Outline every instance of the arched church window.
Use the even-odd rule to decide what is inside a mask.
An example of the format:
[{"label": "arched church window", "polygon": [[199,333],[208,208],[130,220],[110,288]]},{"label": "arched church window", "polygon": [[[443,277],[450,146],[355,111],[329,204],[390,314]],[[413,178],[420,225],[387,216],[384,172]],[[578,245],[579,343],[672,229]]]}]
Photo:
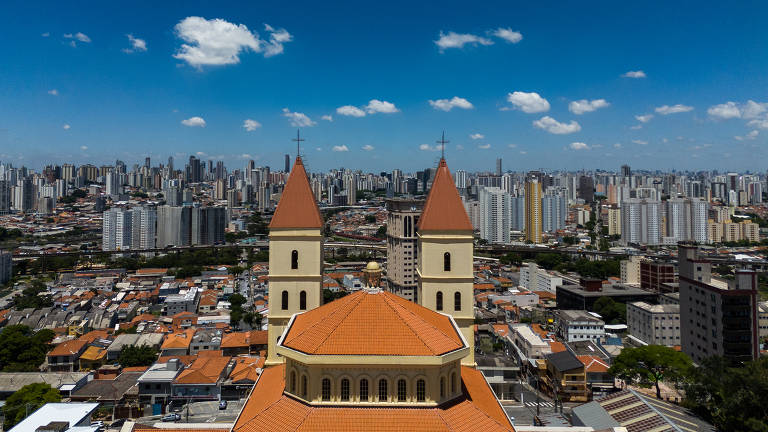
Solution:
[{"label": "arched church window", "polygon": [[426,400],[425,391],[425,380],[421,379],[417,381],[416,389],[417,399],[418,402],[423,402]]},{"label": "arched church window", "polygon": [[443,309],[443,293],[440,291],[439,290],[436,294],[436,310],[438,311],[442,311]]},{"label": "arched church window", "polygon": [[288,293],[287,289],[281,292],[281,306],[282,310],[287,310],[289,306]]},{"label": "arched church window", "polygon": [[407,387],[405,379],[401,379],[397,381],[397,396],[398,402],[404,402],[406,401],[407,393]]},{"label": "arched church window", "polygon": [[445,252],[444,255],[444,271],[451,271],[451,255],[449,252]]},{"label": "arched church window", "polygon": [[368,380],[364,378],[360,380],[359,387],[359,397],[360,401],[368,401],[368,391],[369,393],[368,384]]},{"label": "arched church window", "polygon": [[291,393],[295,393],[296,391],[296,372],[294,371],[291,372],[290,385]]},{"label": "arched church window", "polygon": [[340,392],[342,401],[349,401],[350,391],[350,383],[349,379],[345,378],[341,380],[341,386]]},{"label": "arched church window", "polygon": [[388,383],[386,379],[380,379],[378,385],[378,389],[379,393],[378,398],[379,402],[387,402],[388,400]]},{"label": "arched church window", "polygon": [[454,310],[457,311],[461,311],[461,293],[457,291],[454,295]]},{"label": "arched church window", "polygon": [[298,269],[298,252],[297,250],[293,250],[291,253],[291,269]]},{"label": "arched church window", "polygon": [[301,291],[300,294],[300,310],[306,310],[307,307],[306,304],[307,303],[306,298],[307,296],[306,291]]},{"label": "arched church window", "polygon": [[330,379],[326,378],[324,378],[321,382],[321,392],[322,400],[325,401],[330,401],[331,395],[331,384]]}]

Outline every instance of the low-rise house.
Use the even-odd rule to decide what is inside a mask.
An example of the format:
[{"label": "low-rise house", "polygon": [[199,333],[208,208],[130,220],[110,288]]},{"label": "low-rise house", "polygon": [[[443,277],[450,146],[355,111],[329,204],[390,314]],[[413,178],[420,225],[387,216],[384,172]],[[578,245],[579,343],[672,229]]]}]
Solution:
[{"label": "low-rise house", "polygon": [[265,360],[265,351],[262,351],[260,356],[242,356],[234,358],[234,366],[228,378],[221,384],[221,399],[237,400],[246,398],[262,371]]},{"label": "low-rise house", "polygon": [[203,357],[198,357],[192,364],[176,377],[172,384],[172,393],[171,398],[181,400],[215,400],[220,399],[221,391],[221,385],[231,370],[229,366],[231,359],[230,357],[223,357],[205,356]]},{"label": "low-rise house", "polygon": [[70,402],[68,403],[47,403],[10,429],[10,432],[58,431],[61,430],[67,431],[73,428],[82,427],[86,431],[93,430],[88,428],[91,423],[91,415],[99,405],[98,403],[78,403]]},{"label": "low-rise house", "polygon": [[629,333],[633,336],[648,344],[671,346],[680,345],[680,305],[664,304],[653,305],[643,302],[627,303],[627,321]]},{"label": "low-rise house", "polygon": [[584,340],[599,340],[605,337],[605,322],[592,314],[583,310],[559,310],[556,331],[557,336],[568,342]]},{"label": "low-rise house", "polygon": [[547,372],[541,381],[546,392],[562,401],[576,402],[589,400],[589,390],[587,386],[587,382],[585,366],[579,358],[567,350],[546,355]]},{"label": "low-rise house", "polygon": [[48,353],[47,358],[48,365],[47,369],[49,372],[60,371],[67,371],[72,372],[79,369],[79,365],[78,360],[87,348],[87,342],[76,339],[64,342],[58,345]]},{"label": "low-rise house", "polygon": [[56,389],[61,393],[62,397],[68,397],[71,392],[75,391],[85,385],[88,381],[91,375],[85,372],[0,372],[0,399],[4,400],[24,386],[35,383],[45,383]]},{"label": "low-rise house", "polygon": [[188,355],[190,350],[190,346],[193,337],[196,331],[195,329],[189,329],[182,331],[168,334],[161,346],[161,355],[165,356],[180,355]]},{"label": "low-rise house", "polygon": [[137,379],[139,396],[139,404],[143,405],[150,404],[162,407],[170,400],[172,383],[185,366],[179,359],[170,359],[165,362],[158,361],[147,370]]},{"label": "low-rise house", "polygon": [[194,334],[189,345],[189,355],[195,355],[200,351],[219,350],[221,345],[223,332],[218,329],[198,329]]},{"label": "low-rise house", "polygon": [[97,369],[106,362],[106,356],[107,352],[106,348],[96,345],[92,345],[87,347],[87,348],[79,358],[79,370],[86,371]]},{"label": "low-rise house", "polygon": [[129,390],[137,384],[137,380],[144,374],[141,372],[122,372],[117,377],[106,379],[94,379],[78,390],[72,393],[71,397],[72,401],[83,401],[106,402],[112,404],[116,403],[121,404]]},{"label": "low-rise house", "polygon": [[235,356],[245,354],[250,355],[266,349],[267,345],[267,331],[253,330],[245,332],[235,332],[224,335],[220,346],[225,356]]},{"label": "low-rise house", "polygon": [[107,349],[107,361],[117,360],[123,347],[130,345],[139,346],[146,345],[158,349],[163,341],[163,334],[159,333],[130,334],[125,333],[117,336]]},{"label": "low-rise house", "polygon": [[543,359],[545,355],[552,353],[549,343],[532,330],[530,326],[526,324],[516,324],[511,326],[511,332],[508,337],[516,349],[519,361],[524,362],[530,359]]},{"label": "low-rise house", "polygon": [[179,292],[179,294],[171,294],[166,297],[162,307],[162,314],[165,316],[173,316],[180,312],[194,312],[197,310],[198,294],[198,287],[192,287],[184,292]]}]

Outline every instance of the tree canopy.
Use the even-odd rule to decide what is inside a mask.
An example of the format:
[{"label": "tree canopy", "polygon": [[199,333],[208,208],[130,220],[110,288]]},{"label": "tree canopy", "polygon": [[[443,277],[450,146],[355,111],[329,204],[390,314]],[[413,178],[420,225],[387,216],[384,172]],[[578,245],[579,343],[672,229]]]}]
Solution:
[{"label": "tree canopy", "polygon": [[624,380],[628,383],[648,388],[655,386],[657,398],[661,399],[659,383],[663,381],[667,382],[676,383],[689,374],[693,366],[692,362],[687,355],[668,347],[657,345],[648,345],[635,348],[628,347],[623,349],[616,358],[613,365],[610,369],[609,373]]},{"label": "tree canopy", "polygon": [[603,320],[608,324],[622,324],[626,323],[626,305],[623,303],[614,301],[611,297],[602,297],[595,301],[593,308],[593,312],[597,313],[602,316]]},{"label": "tree canopy", "polygon": [[700,367],[693,371],[690,378],[683,386],[686,394],[683,404],[716,426],[718,430],[728,431],[761,432],[768,431],[768,406],[765,402],[768,398],[768,358],[764,357],[735,367],[729,364],[724,358],[713,357],[703,361]]},{"label": "tree canopy", "polygon": [[0,334],[0,369],[5,372],[37,371],[39,366],[44,362],[46,354],[49,349],[49,343],[55,337],[55,333],[49,329],[43,329],[34,334],[29,327],[22,325],[11,325],[4,328]]},{"label": "tree canopy", "polygon": [[45,383],[32,383],[21,388],[10,396],[2,408],[5,418],[4,429],[7,430],[24,419],[29,412],[30,414],[46,403],[62,401],[58,390]]},{"label": "tree canopy", "polygon": [[137,346],[133,345],[129,345],[122,348],[118,361],[120,365],[124,367],[147,366],[151,365],[158,359],[158,353],[153,347],[146,345]]}]

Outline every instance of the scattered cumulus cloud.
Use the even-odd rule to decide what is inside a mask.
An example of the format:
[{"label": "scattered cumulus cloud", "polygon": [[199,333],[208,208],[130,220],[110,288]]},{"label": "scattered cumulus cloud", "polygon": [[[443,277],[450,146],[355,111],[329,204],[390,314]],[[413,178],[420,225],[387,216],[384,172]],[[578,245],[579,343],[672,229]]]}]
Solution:
[{"label": "scattered cumulus cloud", "polygon": [[345,145],[337,145],[332,147],[332,151],[335,152],[348,152],[349,150],[347,146]]},{"label": "scattered cumulus cloud", "polygon": [[641,70],[636,70],[638,71],[629,71],[623,74],[622,73],[622,77],[629,78],[646,78],[646,76],[645,72]]},{"label": "scattered cumulus cloud", "polygon": [[182,120],[181,123],[182,124],[189,127],[204,127],[207,125],[206,124],[205,120],[201,117],[197,116],[194,116],[187,119]]},{"label": "scattered cumulus cloud", "polygon": [[536,113],[545,112],[550,109],[550,105],[548,101],[535,92],[526,92],[516,91],[507,95],[507,101],[514,105],[518,109],[526,113]]},{"label": "scattered cumulus cloud", "polygon": [[369,114],[380,113],[396,113],[400,111],[394,104],[386,101],[382,101],[375,99],[371,99],[365,109]]},{"label": "scattered cumulus cloud", "polygon": [[326,121],[331,122],[333,121],[333,117],[330,115],[323,115],[322,114],[321,119]]},{"label": "scattered cumulus cloud", "polygon": [[251,119],[246,119],[243,124],[243,128],[247,131],[249,132],[254,131],[263,126],[258,121]]},{"label": "scattered cumulus cloud", "polygon": [[519,153],[519,154],[524,155],[528,154],[527,153],[527,151],[521,150]]},{"label": "scattered cumulus cloud", "polygon": [[647,123],[655,116],[652,114],[646,114],[642,115],[636,115],[634,116],[636,120],[642,123]]},{"label": "scattered cumulus cloud", "polygon": [[648,143],[648,141],[636,139],[637,140],[632,140],[632,143],[639,145],[647,145]]},{"label": "scattered cumulus cloud", "polygon": [[492,146],[489,144],[481,144],[477,146],[479,147],[477,148],[482,149],[488,149]]},{"label": "scattered cumulus cloud", "polygon": [[267,58],[283,52],[283,44],[292,40],[292,36],[285,29],[277,29],[265,24],[265,29],[269,34],[269,39],[265,41],[260,39],[258,34],[250,31],[245,24],[234,24],[222,19],[207,19],[200,17],[190,16],[177,23],[174,29],[177,36],[185,42],[172,57],[186,62],[194,67],[235,64],[240,62],[239,56],[242,52],[249,51],[261,53]]},{"label": "scattered cumulus cloud", "polygon": [[284,108],[282,115],[290,120],[290,124],[294,127],[311,127],[316,125],[316,122],[312,121],[306,114],[298,112],[291,112],[288,108]]},{"label": "scattered cumulus cloud", "polygon": [[713,119],[724,120],[735,118],[741,118],[749,121],[748,125],[753,127],[764,128],[768,128],[768,115],[765,114],[768,112],[768,103],[759,103],[749,99],[746,103],[742,104],[730,101],[709,107],[707,111],[708,115]]},{"label": "scattered cumulus cloud", "polygon": [[583,100],[574,101],[570,102],[569,107],[569,111],[577,115],[582,115],[580,114],[596,111],[597,109],[604,108],[611,105],[604,99],[596,99],[592,100],[582,99]]},{"label": "scattered cumulus cloud", "polygon": [[41,38],[42,37],[46,38],[50,36],[50,32],[45,32],[41,34]]},{"label": "scattered cumulus cloud", "polygon": [[662,115],[666,115],[680,113],[688,112],[694,109],[694,107],[681,104],[676,104],[671,106],[665,105],[655,108],[655,112]]},{"label": "scattered cumulus cloud", "polygon": [[441,147],[437,145],[432,146],[428,144],[422,144],[419,146],[419,150],[426,151],[440,151],[441,149]]},{"label": "scattered cumulus cloud", "polygon": [[428,100],[429,104],[434,108],[438,110],[449,111],[454,108],[469,109],[475,108],[473,106],[467,99],[455,96],[453,98],[449,99]]},{"label": "scattered cumulus cloud", "polygon": [[85,145],[81,145],[80,148],[80,150],[84,151],[88,150],[88,146]]},{"label": "scattered cumulus cloud", "polygon": [[78,41],[84,43],[89,43],[92,41],[91,40],[88,36],[81,32],[79,32],[72,34],[73,33],[68,33],[63,35],[65,39],[71,39],[70,45],[75,46],[76,46],[76,41]]},{"label": "scattered cumulus cloud", "polygon": [[370,145],[366,145],[361,148],[366,151],[370,151],[374,150],[374,147]]},{"label": "scattered cumulus cloud", "polygon": [[49,95],[58,96],[59,94],[58,90],[56,89],[52,89],[47,92]]},{"label": "scattered cumulus cloud", "polygon": [[484,137],[486,136],[480,133],[473,133],[475,134],[470,134],[469,137],[473,140],[477,140],[482,139],[486,138]]},{"label": "scattered cumulus cloud", "polygon": [[357,107],[350,105],[346,105],[340,107],[336,109],[337,114],[345,116],[358,117],[363,117],[367,114],[363,110]]},{"label": "scattered cumulus cloud", "polygon": [[507,147],[512,148],[516,148],[517,146],[517,144],[508,144]]},{"label": "scattered cumulus cloud", "polygon": [[581,127],[576,121],[572,121],[569,123],[562,123],[549,116],[545,116],[540,119],[533,122],[534,126],[553,134],[568,134],[580,131]]},{"label": "scattered cumulus cloud", "polygon": [[589,146],[586,144],[582,142],[573,142],[568,146],[573,150],[589,150]]},{"label": "scattered cumulus cloud", "polygon": [[523,38],[522,34],[518,31],[514,31],[510,28],[498,28],[492,32],[493,35],[510,43],[516,43],[520,42]]},{"label": "scattered cumulus cloud", "polygon": [[68,130],[72,127],[68,124],[65,124],[61,127],[65,130]]},{"label": "scattered cumulus cloud", "polygon": [[622,145],[621,143],[617,143],[613,144],[613,147],[617,149],[619,149],[623,146]]},{"label": "scattered cumulus cloud", "polygon": [[642,129],[643,126],[640,124],[636,125],[634,125],[629,128],[632,130],[638,130]]},{"label": "scattered cumulus cloud", "polygon": [[143,52],[147,51],[147,45],[145,39],[135,38],[132,34],[128,34],[125,36],[129,39],[130,47],[122,50],[127,53],[139,52]]},{"label": "scattered cumulus cloud", "polygon": [[438,40],[434,41],[442,53],[445,49],[455,48],[460,49],[467,45],[492,45],[494,42],[489,39],[472,34],[461,34],[451,31],[444,34],[441,30]]},{"label": "scattered cumulus cloud", "polygon": [[748,140],[754,140],[759,135],[759,131],[757,130],[752,130],[747,134],[743,136],[734,136],[734,140],[735,139],[739,141]]}]

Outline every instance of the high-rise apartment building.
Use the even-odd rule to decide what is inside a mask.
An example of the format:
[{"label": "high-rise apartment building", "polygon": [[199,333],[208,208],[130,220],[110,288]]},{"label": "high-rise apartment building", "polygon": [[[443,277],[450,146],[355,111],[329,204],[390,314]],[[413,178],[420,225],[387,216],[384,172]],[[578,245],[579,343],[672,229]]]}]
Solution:
[{"label": "high-rise apartment building", "polygon": [[394,198],[386,200],[386,207],[388,211],[387,222],[387,270],[386,274],[389,291],[411,301],[418,302],[417,293],[418,283],[416,269],[418,256],[416,227],[425,201],[419,200]]},{"label": "high-rise apartment building", "polygon": [[495,173],[497,176],[501,176],[502,174],[502,158],[497,158],[496,161],[496,169]]},{"label": "high-rise apartment building", "polygon": [[694,241],[701,244],[709,243],[708,239],[707,224],[709,208],[709,203],[700,198],[672,198],[665,202],[665,212],[666,234],[663,240],[664,244],[676,244],[683,241]]},{"label": "high-rise apartment building", "polygon": [[632,198],[624,201],[621,208],[621,218],[622,244],[634,244],[657,245],[661,244],[661,201]]},{"label": "high-rise apartment building", "polygon": [[153,207],[136,207],[131,209],[132,219],[131,249],[155,249],[157,216],[157,210]]},{"label": "high-rise apartment building", "polygon": [[567,213],[567,207],[565,197],[560,195],[545,194],[542,198],[541,202],[542,228],[543,232],[555,232],[564,229]]},{"label": "high-rise apartment building", "polygon": [[490,243],[496,243],[505,244],[510,242],[511,199],[511,195],[496,187],[490,188],[482,188],[479,193],[479,204],[480,222],[479,227],[480,233],[480,237]]},{"label": "high-rise apartment building", "polygon": [[759,343],[757,274],[751,270],[737,270],[734,280],[725,280],[713,277],[711,273],[712,262],[698,258],[698,249],[694,246],[680,244],[678,248],[679,252],[679,277],[681,337],[682,351],[690,356],[697,363],[711,356],[721,356],[733,362],[742,362],[756,359],[759,354]]},{"label": "high-rise apartment building", "polygon": [[223,243],[225,239],[226,215],[226,207],[194,207],[191,211],[191,225],[190,229],[192,245],[210,245]]},{"label": "high-rise apartment building", "polygon": [[168,206],[166,205],[157,207],[157,247],[163,248],[167,246],[189,246],[191,243],[191,214],[192,208],[189,206]]},{"label": "high-rise apartment building", "polygon": [[621,235],[621,209],[617,207],[613,206],[607,208],[607,226],[609,235]]},{"label": "high-rise apartment building", "polygon": [[0,250],[0,284],[5,284],[11,279],[12,275],[12,253]]},{"label": "high-rise apartment building", "polygon": [[583,175],[579,177],[578,192],[577,197],[584,200],[587,203],[591,203],[594,199],[594,179],[590,176],[585,176]]},{"label": "high-rise apartment building", "polygon": [[131,211],[123,208],[116,207],[108,210],[103,213],[102,250],[108,251],[117,250],[126,250],[131,248],[132,230],[132,226],[133,216]]},{"label": "high-rise apartment building", "polygon": [[542,211],[541,207],[542,197],[542,186],[538,177],[529,173],[525,186],[525,239],[527,242],[538,243],[542,243]]}]

